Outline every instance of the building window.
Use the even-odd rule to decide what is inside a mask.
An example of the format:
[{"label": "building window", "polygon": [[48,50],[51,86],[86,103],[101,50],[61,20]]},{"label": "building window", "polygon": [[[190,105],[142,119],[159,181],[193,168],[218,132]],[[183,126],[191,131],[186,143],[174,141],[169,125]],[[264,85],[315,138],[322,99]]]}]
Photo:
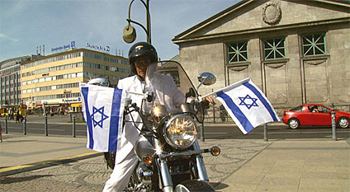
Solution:
[{"label": "building window", "polygon": [[228,43],[227,46],[228,58],[228,62],[229,64],[233,63],[244,62],[248,61],[248,57],[247,42],[238,42],[236,43]]},{"label": "building window", "polygon": [[271,39],[263,39],[264,56],[264,60],[269,60],[285,58],[285,38],[273,38]]},{"label": "building window", "polygon": [[302,35],[302,40],[303,56],[309,56],[322,55],[326,54],[325,35],[325,33],[322,33],[318,34],[314,34]]}]

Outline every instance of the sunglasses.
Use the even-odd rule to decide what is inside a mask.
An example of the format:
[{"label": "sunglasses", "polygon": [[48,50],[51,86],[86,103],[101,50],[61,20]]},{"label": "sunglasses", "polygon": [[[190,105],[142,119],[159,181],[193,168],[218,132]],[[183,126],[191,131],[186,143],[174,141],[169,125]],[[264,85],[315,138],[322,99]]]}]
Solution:
[{"label": "sunglasses", "polygon": [[136,66],[145,66],[150,64],[151,63],[151,59],[149,58],[145,58],[143,59],[136,59],[134,62]]}]

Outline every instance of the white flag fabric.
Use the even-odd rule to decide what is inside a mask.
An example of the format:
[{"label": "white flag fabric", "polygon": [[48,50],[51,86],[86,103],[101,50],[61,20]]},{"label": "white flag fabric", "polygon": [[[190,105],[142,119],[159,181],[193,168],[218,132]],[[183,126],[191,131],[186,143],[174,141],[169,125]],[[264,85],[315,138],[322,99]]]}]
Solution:
[{"label": "white flag fabric", "polygon": [[252,82],[250,78],[248,78],[241,81],[235,83],[216,92],[216,97],[223,105],[231,117],[243,133],[246,134],[248,133],[256,127],[262,124],[269,122],[280,121],[280,120],[273,107],[269,101],[260,89]]},{"label": "white flag fabric", "polygon": [[112,152],[117,150],[118,137],[121,132],[123,123],[123,111],[124,113],[123,99],[124,95],[122,90],[113,88],[91,85],[86,85],[82,84],[80,88],[82,100],[82,108],[84,116],[87,126],[87,148],[97,151],[104,152]]}]

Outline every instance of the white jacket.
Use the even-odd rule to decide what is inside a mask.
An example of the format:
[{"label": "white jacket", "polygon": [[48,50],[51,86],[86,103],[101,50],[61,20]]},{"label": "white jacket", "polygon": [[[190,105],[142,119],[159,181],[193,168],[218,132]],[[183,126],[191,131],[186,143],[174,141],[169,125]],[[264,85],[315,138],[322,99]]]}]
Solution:
[{"label": "white jacket", "polygon": [[[164,75],[157,74],[157,79],[159,80],[159,84],[155,85],[156,99],[159,104],[164,105],[167,109],[171,109],[185,102],[185,97],[183,93],[177,88],[175,83],[172,77]],[[135,142],[139,135],[139,131],[135,128],[133,123],[127,121],[131,121],[130,115],[126,115],[124,120],[126,121],[121,137],[119,137],[118,141],[116,162],[124,160],[131,150],[133,150]],[[126,91],[126,98],[131,98],[132,102],[137,104],[137,106],[141,107],[142,101],[142,96],[133,93],[144,93],[145,86],[145,82],[141,80],[139,76],[136,75],[119,80],[117,87]],[[141,122],[141,119],[137,113],[133,112],[132,114],[133,118],[136,122]],[[137,123],[140,130],[142,126],[141,123]]]}]

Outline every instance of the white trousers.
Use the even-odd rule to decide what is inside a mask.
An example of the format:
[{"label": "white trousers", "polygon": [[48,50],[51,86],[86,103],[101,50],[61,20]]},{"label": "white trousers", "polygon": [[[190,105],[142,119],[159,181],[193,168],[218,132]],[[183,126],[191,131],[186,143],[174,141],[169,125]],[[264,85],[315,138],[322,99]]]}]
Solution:
[{"label": "white trousers", "polygon": [[138,159],[134,151],[132,149],[123,161],[118,161],[116,158],[116,163],[113,171],[106,183],[104,187],[103,192],[122,192],[127,186],[130,178],[138,162]]}]

